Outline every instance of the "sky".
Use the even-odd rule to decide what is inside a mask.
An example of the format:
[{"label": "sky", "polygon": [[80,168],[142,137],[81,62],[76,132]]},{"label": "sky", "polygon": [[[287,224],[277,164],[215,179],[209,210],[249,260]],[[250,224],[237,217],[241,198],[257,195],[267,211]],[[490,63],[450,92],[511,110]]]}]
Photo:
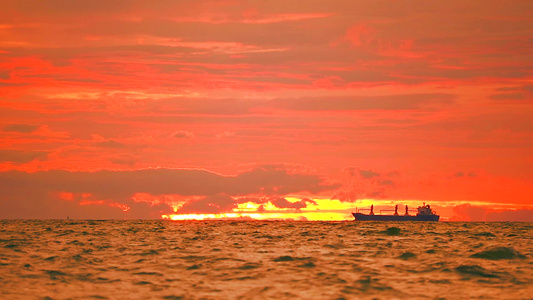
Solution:
[{"label": "sky", "polygon": [[407,205],[413,210],[426,202],[446,221],[533,221],[533,1],[460,0],[232,1],[148,1],[58,0],[50,1],[0,0],[0,218],[155,219],[207,219],[216,218],[322,220],[352,220],[350,213],[374,204],[379,211]]}]

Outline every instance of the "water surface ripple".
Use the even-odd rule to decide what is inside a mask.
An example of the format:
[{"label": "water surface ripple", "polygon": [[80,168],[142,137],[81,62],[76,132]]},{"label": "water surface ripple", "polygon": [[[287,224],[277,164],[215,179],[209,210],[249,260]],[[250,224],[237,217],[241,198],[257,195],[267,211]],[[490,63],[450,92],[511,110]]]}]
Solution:
[{"label": "water surface ripple", "polygon": [[0,220],[0,298],[5,299],[256,299],[282,298],[321,299],[473,299],[531,299],[533,295],[533,240],[531,223],[357,222],[228,221],[78,221],[56,220]]}]

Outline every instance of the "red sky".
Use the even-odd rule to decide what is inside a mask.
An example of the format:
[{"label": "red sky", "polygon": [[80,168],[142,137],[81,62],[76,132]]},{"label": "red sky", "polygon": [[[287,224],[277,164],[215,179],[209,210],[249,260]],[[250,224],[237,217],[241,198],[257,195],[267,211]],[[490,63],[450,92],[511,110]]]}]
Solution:
[{"label": "red sky", "polygon": [[533,220],[533,3],[529,1],[358,1],[91,1],[69,0],[44,1],[2,0],[0,22],[0,218],[159,218],[163,215],[178,218],[233,217],[343,220],[357,207],[431,204],[444,220]]}]

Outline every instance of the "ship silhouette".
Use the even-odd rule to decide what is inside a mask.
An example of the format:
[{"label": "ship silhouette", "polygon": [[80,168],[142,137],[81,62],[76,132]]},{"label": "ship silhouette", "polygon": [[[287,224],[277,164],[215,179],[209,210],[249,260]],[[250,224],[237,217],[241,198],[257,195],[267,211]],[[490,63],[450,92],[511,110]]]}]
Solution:
[{"label": "ship silhouette", "polygon": [[439,221],[440,216],[435,213],[435,211],[431,210],[430,205],[424,205],[417,208],[417,215],[410,215],[408,207],[406,204],[405,211],[405,215],[398,215],[398,205],[395,206],[395,211],[393,215],[382,215],[381,211],[388,211],[382,209],[378,215],[374,214],[374,207],[375,206],[371,205],[370,212],[369,214],[365,214],[358,211],[352,214],[356,221]]}]

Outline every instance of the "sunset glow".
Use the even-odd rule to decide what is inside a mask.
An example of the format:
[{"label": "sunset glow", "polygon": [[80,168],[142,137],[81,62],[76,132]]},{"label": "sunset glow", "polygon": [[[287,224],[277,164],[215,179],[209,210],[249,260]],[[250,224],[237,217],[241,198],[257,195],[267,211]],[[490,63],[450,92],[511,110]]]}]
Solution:
[{"label": "sunset glow", "polygon": [[231,219],[335,221],[353,219],[349,213],[374,205],[382,209],[431,204],[445,221],[533,221],[533,33],[532,2],[528,0],[496,1],[321,1],[309,3],[278,1],[134,1],[2,1],[0,21],[0,218],[160,219],[179,220]]}]

